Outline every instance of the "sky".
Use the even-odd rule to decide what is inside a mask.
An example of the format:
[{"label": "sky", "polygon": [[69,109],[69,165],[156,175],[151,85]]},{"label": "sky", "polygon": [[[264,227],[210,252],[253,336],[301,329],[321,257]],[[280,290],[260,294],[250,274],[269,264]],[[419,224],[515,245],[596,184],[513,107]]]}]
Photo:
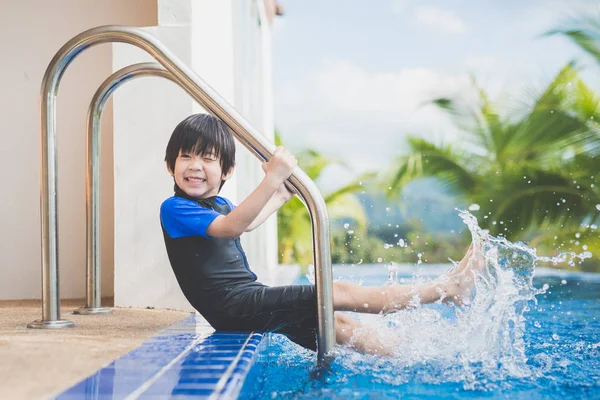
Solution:
[{"label": "sky", "polygon": [[545,32],[560,26],[579,11],[600,13],[600,3],[589,0],[516,0],[493,1],[440,0],[278,0],[285,8],[284,16],[276,18],[273,27],[273,56],[275,123],[285,145],[295,152],[305,148],[311,148],[345,163],[345,168],[333,167],[324,175],[323,186],[335,186],[362,172],[376,170],[389,166],[395,157],[406,151],[405,135],[418,135],[440,143],[460,143],[460,134],[445,114],[428,103],[436,97],[468,97],[472,91],[471,76],[508,112],[516,110],[531,102],[533,93],[540,92],[568,61],[577,60],[583,69],[583,79],[591,86],[600,90],[600,82],[594,62],[566,38],[558,36],[543,36]]}]

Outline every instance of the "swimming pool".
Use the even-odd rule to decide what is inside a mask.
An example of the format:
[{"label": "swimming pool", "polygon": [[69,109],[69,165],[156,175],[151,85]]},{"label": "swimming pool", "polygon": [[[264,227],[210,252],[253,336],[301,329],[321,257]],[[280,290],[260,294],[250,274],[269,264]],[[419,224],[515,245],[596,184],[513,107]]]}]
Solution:
[{"label": "swimming pool", "polygon": [[[570,253],[552,257],[539,257],[535,250],[521,243],[511,243],[504,239],[492,237],[478,227],[476,219],[467,213],[460,213],[471,232],[475,245],[485,256],[485,268],[476,280],[471,302],[463,307],[451,307],[445,304],[422,305],[416,300],[412,308],[385,315],[352,314],[373,330],[370,334],[378,335],[381,342],[393,343],[394,356],[386,358],[360,354],[346,348],[337,347],[331,366],[314,380],[315,355],[301,348],[279,335],[268,335],[263,341],[260,352],[242,390],[242,398],[325,398],[331,399],[370,398],[600,398],[600,275],[538,267],[543,262],[572,264],[590,257],[590,253]],[[450,266],[420,266],[384,265],[337,267],[333,276],[369,285],[426,280],[428,275],[437,276]]]},{"label": "swimming pool", "polygon": [[[468,214],[464,219],[472,233],[474,243],[485,255],[485,268],[476,281],[470,303],[463,307],[450,307],[445,304],[420,305],[416,298],[412,308],[385,315],[355,315],[378,336],[381,342],[394,343],[394,357],[384,358],[361,354],[343,347],[336,347],[330,367],[315,375],[316,354],[298,346],[281,336],[258,333],[215,333],[201,317],[193,316],[160,333],[141,346],[58,395],[59,399],[165,398],[235,398],[239,392],[241,399],[284,398],[327,398],[331,399],[366,398],[600,398],[600,275],[537,267],[540,261],[577,262],[591,254],[564,254],[554,258],[538,257],[533,249],[498,238],[489,237]],[[424,280],[449,270],[450,265],[380,265],[334,266],[334,276],[366,285],[379,285]]]},{"label": "swimming pool", "polygon": [[[451,351],[415,346],[414,354],[400,355],[394,359],[384,359],[347,350],[339,350],[328,372],[318,380],[312,377],[316,356],[279,335],[268,335],[242,390],[242,398],[329,398],[333,399],[364,398],[486,398],[600,398],[600,274],[580,274],[543,269],[537,271],[533,286],[541,288],[548,284],[546,293],[537,295],[537,304],[530,304],[530,309],[524,312],[523,357],[517,354],[519,346],[500,344],[506,346],[490,358],[485,356],[468,360],[461,353],[464,343],[455,344],[448,338]],[[337,267],[334,276],[363,280],[365,284],[383,284],[387,278],[385,265],[355,268]],[[431,321],[436,328],[443,326],[433,319],[431,313],[439,312],[442,318],[454,322],[454,311],[444,305],[433,305],[419,314],[423,324]],[[423,339],[431,344],[444,342],[442,334],[428,331]],[[392,323],[386,317],[376,316],[383,323]],[[410,340],[418,340],[420,333],[414,332]],[[414,320],[409,320],[413,327],[419,326]],[[409,311],[403,318],[411,319]],[[504,334],[510,336],[511,332],[505,329]],[[489,344],[488,350],[499,342]],[[508,340],[519,341],[518,336]],[[402,323],[400,316],[395,323]]]}]

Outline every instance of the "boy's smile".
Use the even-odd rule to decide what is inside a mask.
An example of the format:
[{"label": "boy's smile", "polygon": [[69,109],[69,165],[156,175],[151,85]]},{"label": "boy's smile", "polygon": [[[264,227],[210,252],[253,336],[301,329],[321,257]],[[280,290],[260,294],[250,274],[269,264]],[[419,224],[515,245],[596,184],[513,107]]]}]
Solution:
[{"label": "boy's smile", "polygon": [[218,195],[221,184],[221,181],[229,178],[232,171],[229,174],[223,175],[220,160],[213,154],[207,154],[199,155],[192,152],[188,153],[183,153],[180,151],[175,163],[174,171],[169,171],[174,177],[176,184],[189,196],[196,199],[203,199]]}]

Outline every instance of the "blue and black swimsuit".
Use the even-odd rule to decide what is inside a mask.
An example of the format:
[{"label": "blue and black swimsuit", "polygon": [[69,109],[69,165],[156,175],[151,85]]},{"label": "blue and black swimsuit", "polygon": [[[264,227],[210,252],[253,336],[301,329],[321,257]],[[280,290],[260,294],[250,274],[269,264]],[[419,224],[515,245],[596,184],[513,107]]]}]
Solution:
[{"label": "blue and black swimsuit", "polygon": [[316,350],[317,305],[315,289],[313,285],[296,285],[276,287],[269,287],[257,282],[257,277],[250,269],[239,238],[213,238],[206,234],[207,227],[220,215],[226,215],[235,207],[228,199],[218,196],[198,201],[191,198],[177,187],[174,196],[164,201],[159,212],[168,256],[178,282],[185,296],[191,304],[217,331],[270,331],[284,334],[297,343],[312,350]]}]

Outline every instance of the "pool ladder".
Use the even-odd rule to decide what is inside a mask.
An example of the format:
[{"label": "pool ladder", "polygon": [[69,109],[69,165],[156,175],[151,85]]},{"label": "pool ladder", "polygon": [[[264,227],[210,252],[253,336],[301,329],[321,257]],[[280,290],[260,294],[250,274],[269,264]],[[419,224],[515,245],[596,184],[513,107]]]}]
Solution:
[{"label": "pool ladder", "polygon": [[[104,105],[112,93],[122,84],[134,78],[148,75],[163,77],[177,84],[207,110],[224,121],[231,129],[235,137],[260,160],[266,161],[272,157],[275,146],[253,127],[227,102],[192,70],[175,57],[161,42],[141,29],[124,26],[109,25],[97,27],[83,32],[69,40],[56,54],[47,68],[42,82],[41,95],[41,188],[42,272],[42,319],[28,324],[28,328],[61,328],[73,326],[73,322],[60,319],[59,277],[58,258],[56,97],[60,81],[68,65],[84,50],[99,43],[120,42],[136,46],[150,54],[158,63],[144,63],[131,65],[116,72],[106,79],[95,94],[88,110],[87,125],[86,222],[87,270],[86,306],[75,311],[81,314],[97,314],[110,313],[111,309],[101,307],[100,276],[100,200],[99,157],[100,119]],[[297,166],[286,184],[301,198],[308,209],[312,224],[314,259],[318,309],[318,361],[323,363],[335,342],[332,296],[332,277],[328,215],[323,197],[314,182]]]}]

